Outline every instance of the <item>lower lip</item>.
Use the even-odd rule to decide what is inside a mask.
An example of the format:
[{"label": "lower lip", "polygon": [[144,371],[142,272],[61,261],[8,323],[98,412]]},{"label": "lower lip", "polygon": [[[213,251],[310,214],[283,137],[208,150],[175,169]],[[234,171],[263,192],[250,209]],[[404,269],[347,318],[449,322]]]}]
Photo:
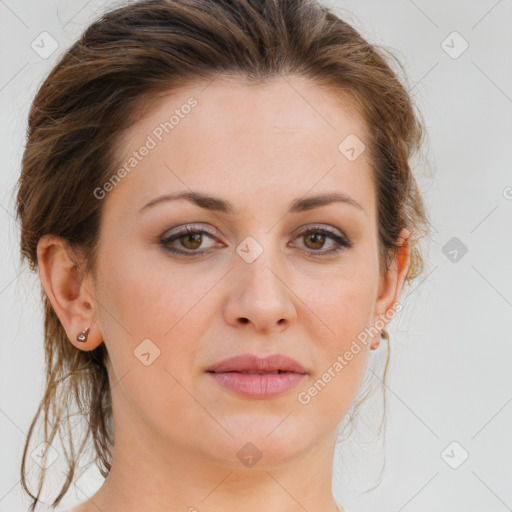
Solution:
[{"label": "lower lip", "polygon": [[270,398],[278,396],[296,387],[299,383],[307,375],[293,372],[286,372],[278,374],[245,374],[234,372],[219,373],[208,372],[220,385],[240,395],[253,398]]}]

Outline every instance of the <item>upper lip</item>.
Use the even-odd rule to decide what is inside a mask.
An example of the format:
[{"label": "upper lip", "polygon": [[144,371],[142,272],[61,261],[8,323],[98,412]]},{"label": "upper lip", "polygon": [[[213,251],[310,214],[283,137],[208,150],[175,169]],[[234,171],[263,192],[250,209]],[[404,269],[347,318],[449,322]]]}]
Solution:
[{"label": "upper lip", "polygon": [[209,372],[219,373],[228,372],[242,372],[246,371],[259,372],[272,372],[279,371],[305,374],[308,372],[298,362],[291,358],[282,354],[275,354],[264,357],[260,357],[250,354],[244,354],[224,360],[213,365],[206,370]]}]

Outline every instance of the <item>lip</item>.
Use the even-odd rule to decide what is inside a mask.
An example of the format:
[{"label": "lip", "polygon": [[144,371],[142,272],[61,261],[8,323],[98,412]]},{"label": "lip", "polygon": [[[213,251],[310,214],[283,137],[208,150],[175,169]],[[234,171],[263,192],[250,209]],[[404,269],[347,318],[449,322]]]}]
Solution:
[{"label": "lip", "polygon": [[298,385],[309,373],[296,361],[282,354],[275,354],[262,358],[248,353],[230,358],[215,364],[205,371],[221,386],[243,396],[262,399],[275,397],[285,393]]}]

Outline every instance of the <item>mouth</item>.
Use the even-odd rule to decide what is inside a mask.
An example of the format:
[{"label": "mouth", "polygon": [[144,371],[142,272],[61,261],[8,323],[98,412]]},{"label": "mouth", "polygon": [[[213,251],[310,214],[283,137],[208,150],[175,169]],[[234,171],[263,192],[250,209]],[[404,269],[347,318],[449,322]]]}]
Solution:
[{"label": "mouth", "polygon": [[280,370],[276,370],[271,372],[267,372],[254,370],[246,370],[242,371],[237,371],[223,372],[209,371],[209,373],[236,373],[250,375],[270,375],[286,373],[292,373],[286,371]]},{"label": "mouth", "polygon": [[262,357],[250,354],[242,354],[216,363],[207,369],[208,372],[219,373],[235,372],[239,373],[270,374],[290,372],[304,374],[308,373],[303,366],[295,360],[282,354],[273,354],[268,356]]},{"label": "mouth", "polygon": [[284,355],[277,354],[262,358],[248,354],[224,360],[205,371],[212,378],[223,388],[237,395],[249,398],[262,399],[267,399],[281,396],[295,388],[309,373],[296,361]]}]

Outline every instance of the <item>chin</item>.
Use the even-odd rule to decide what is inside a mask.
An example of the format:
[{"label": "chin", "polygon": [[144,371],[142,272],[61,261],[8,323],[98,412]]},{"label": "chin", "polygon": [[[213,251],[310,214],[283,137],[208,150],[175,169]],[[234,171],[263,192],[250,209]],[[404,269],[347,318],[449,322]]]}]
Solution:
[{"label": "chin", "polygon": [[234,434],[233,439],[227,435],[223,436],[223,440],[217,443],[212,440],[212,444],[218,448],[214,457],[218,456],[222,463],[237,469],[252,468],[271,470],[291,461],[305,453],[322,441],[316,438],[310,439],[304,436],[306,429],[294,423],[284,414],[278,419],[272,415],[268,418],[257,420],[253,416],[244,422],[238,418],[236,431],[232,426],[228,430]]}]

